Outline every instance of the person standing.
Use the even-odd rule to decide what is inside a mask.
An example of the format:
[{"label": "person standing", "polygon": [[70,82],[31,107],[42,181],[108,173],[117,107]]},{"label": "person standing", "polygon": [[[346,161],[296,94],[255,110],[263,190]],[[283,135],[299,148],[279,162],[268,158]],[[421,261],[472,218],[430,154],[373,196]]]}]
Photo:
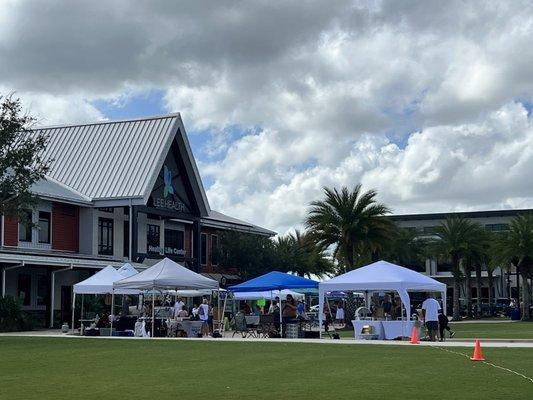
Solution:
[{"label": "person standing", "polygon": [[174,305],[174,315],[176,315],[182,310],[185,305],[181,297],[178,297]]},{"label": "person standing", "polygon": [[199,306],[198,311],[199,320],[203,322],[201,329],[201,332],[204,337],[208,336],[210,331],[209,326],[209,319],[210,309],[207,298],[203,298],[203,303]]},{"label": "person standing", "polygon": [[345,315],[342,302],[340,300],[337,304],[336,313],[336,323],[341,325],[345,325]]},{"label": "person standing", "polygon": [[426,299],[422,304],[423,320],[429,332],[430,341],[435,341],[439,325],[438,313],[441,308],[438,302],[432,297],[431,293],[428,293]]},{"label": "person standing", "polygon": [[443,310],[440,310],[439,313],[438,318],[439,326],[440,342],[444,341],[444,331],[446,330],[450,333],[450,338],[454,338],[455,332],[450,329],[448,317],[444,315]]}]

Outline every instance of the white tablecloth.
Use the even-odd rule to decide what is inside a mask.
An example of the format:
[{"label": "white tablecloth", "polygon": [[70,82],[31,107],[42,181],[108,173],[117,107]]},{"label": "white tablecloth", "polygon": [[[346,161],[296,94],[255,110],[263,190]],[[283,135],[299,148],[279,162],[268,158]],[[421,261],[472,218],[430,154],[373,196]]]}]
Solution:
[{"label": "white tablecloth", "polygon": [[364,326],[368,325],[374,327],[374,334],[378,335],[376,339],[382,340],[385,338],[383,328],[381,321],[361,320],[353,320],[352,323],[354,327],[354,331],[355,339],[362,339],[361,332]]},{"label": "white tablecloth", "polygon": [[381,321],[383,326],[384,333],[385,339],[390,340],[395,339],[399,337],[410,337],[412,332],[415,321]]},{"label": "white tablecloth", "polygon": [[178,329],[184,330],[187,334],[187,337],[195,337],[200,333],[203,322],[201,321],[177,321]]},{"label": "white tablecloth", "polygon": [[369,325],[374,327],[374,333],[377,335],[379,340],[392,340],[401,337],[410,337],[415,321],[382,321],[360,320],[353,320],[352,323],[354,327],[354,333],[355,339],[362,339],[361,332],[364,325]]}]

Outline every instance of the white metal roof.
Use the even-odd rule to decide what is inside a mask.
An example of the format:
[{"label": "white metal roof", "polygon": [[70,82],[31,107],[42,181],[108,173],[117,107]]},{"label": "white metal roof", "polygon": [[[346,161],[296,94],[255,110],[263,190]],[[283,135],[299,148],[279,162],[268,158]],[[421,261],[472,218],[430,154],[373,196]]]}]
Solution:
[{"label": "white metal roof", "polygon": [[201,215],[208,226],[236,229],[274,236],[274,232],[211,210],[203,186],[179,112],[169,115],[130,120],[108,121],[75,125],[66,125],[35,128],[34,133],[44,133],[48,140],[43,156],[50,161],[50,169],[45,179],[33,185],[32,189],[35,194],[68,202],[92,204],[96,206],[112,206],[121,201],[133,200],[133,204],[146,204],[173,141],[177,143]]},{"label": "white metal roof", "polygon": [[188,167],[195,193],[204,204],[206,215],[209,210],[207,200],[185,131],[179,114],[133,120],[109,121],[78,125],[71,125],[37,128],[35,132],[44,133],[49,140],[43,155],[50,161],[50,169],[47,176],[93,201],[103,200],[139,198],[146,202],[173,140],[177,140],[184,152],[184,162]]},{"label": "white metal roof", "polygon": [[217,228],[226,228],[233,229],[244,232],[252,232],[257,233],[268,236],[272,236],[277,234],[276,232],[269,230],[253,224],[247,222],[224,214],[213,210],[208,211],[210,215],[202,220],[203,225],[212,227]]}]

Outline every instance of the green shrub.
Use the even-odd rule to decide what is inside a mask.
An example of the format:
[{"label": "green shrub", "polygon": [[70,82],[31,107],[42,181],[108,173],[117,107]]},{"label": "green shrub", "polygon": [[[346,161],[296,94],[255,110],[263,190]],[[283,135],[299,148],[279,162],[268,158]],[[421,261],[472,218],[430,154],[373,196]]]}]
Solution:
[{"label": "green shrub", "polygon": [[13,296],[7,296],[0,299],[0,332],[7,332],[33,330],[36,322],[34,317],[22,310],[18,301]]}]

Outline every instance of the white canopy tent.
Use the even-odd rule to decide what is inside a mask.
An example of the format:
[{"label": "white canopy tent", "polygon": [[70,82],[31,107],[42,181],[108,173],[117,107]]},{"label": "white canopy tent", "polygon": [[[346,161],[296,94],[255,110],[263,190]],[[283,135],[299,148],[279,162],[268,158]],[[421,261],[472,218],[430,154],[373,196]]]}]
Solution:
[{"label": "white canopy tent", "polygon": [[295,299],[299,300],[305,298],[304,294],[292,291],[287,289],[280,290],[266,291],[246,292],[235,292],[233,295],[234,300],[255,300],[263,298],[266,299],[273,299],[276,297],[280,297],[281,300],[286,300],[287,295],[291,295]]},{"label": "white canopy tent", "polygon": [[[113,285],[115,289],[136,289],[141,290],[172,289],[176,290],[197,289],[206,289],[219,290],[219,283],[216,281],[194,272],[168,258],[165,258],[151,267],[135,275],[116,282]],[[155,318],[155,296],[152,296],[152,338],[154,334]]]},{"label": "white canopy tent", "polygon": [[322,332],[323,309],[324,305],[324,297],[327,292],[340,291],[397,291],[406,311],[407,318],[410,319],[410,299],[408,291],[416,291],[439,292],[442,294],[443,304],[443,309],[446,310],[446,285],[418,272],[384,261],[379,261],[363,267],[353,270],[324,282],[319,283],[319,318],[320,332]]},{"label": "white canopy tent", "polygon": [[[109,265],[83,281],[73,285],[73,290],[74,294],[73,298],[72,329],[74,332],[75,314],[74,312],[75,308],[76,294],[81,294],[82,296],[85,294],[113,294],[126,294],[137,295],[141,291],[133,289],[114,289],[113,283],[138,273],[130,264],[126,264],[118,270]],[[112,300],[112,314],[114,303],[114,297]],[[82,314],[83,312],[83,296],[82,298]]]}]

